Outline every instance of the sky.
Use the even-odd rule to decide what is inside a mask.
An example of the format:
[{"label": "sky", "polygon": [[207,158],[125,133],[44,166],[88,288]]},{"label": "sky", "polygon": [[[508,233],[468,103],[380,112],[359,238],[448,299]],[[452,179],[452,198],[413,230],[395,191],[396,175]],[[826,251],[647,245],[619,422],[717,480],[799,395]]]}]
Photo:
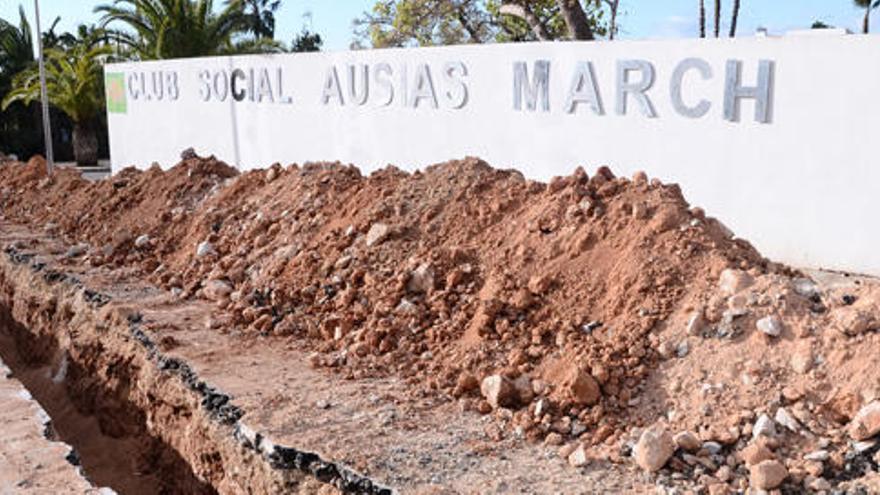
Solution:
[{"label": "sky", "polygon": [[[738,35],[752,35],[760,27],[767,28],[771,34],[783,34],[789,30],[807,28],[816,20],[860,33],[863,10],[854,7],[852,0],[742,0]],[[352,42],[352,20],[370,8],[372,0],[284,0],[277,16],[276,38],[288,42],[306,25],[324,37],[326,50],[346,50]],[[622,0],[620,19],[621,30],[620,37],[628,39],[693,37],[697,35],[697,0]],[[44,30],[57,17],[61,17],[58,30],[71,31],[80,23],[97,22],[98,16],[93,13],[94,7],[109,1],[77,0],[40,0],[41,14]],[[33,0],[0,0],[0,17],[17,23],[19,3],[24,3],[29,18],[33,17]],[[880,33],[880,10],[874,12],[872,33]],[[723,19],[727,20],[732,0],[722,0]],[[707,1],[708,22],[711,26],[711,1]],[[223,0],[215,0],[216,5],[222,5]]]}]

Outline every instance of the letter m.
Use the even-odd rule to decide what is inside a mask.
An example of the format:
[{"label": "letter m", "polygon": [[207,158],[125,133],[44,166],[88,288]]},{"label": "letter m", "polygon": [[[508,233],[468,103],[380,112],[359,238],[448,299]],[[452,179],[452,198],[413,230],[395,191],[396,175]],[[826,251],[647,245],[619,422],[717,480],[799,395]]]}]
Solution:
[{"label": "letter m", "polygon": [[523,102],[524,100],[526,110],[534,112],[538,107],[538,100],[540,100],[540,107],[543,112],[550,112],[549,94],[550,60],[537,60],[534,65],[533,77],[530,82],[528,75],[528,67],[526,62],[515,62],[513,67],[514,73],[514,98],[513,102],[514,110],[520,111],[523,110]]}]

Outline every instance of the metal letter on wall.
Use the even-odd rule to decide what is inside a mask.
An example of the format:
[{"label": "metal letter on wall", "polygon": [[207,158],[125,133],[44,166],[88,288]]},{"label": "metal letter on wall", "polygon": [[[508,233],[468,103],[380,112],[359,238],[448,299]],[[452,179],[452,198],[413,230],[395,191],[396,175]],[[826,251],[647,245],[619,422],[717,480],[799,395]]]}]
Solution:
[{"label": "metal letter on wall", "polygon": [[566,113],[574,113],[580,103],[587,103],[596,115],[604,115],[604,111],[599,93],[592,62],[579,62],[575,71],[566,101],[565,107]]},{"label": "metal letter on wall", "polygon": [[724,106],[724,119],[735,123],[740,120],[740,99],[755,99],[755,121],[762,123],[770,123],[772,116],[772,99],[774,64],[771,60],[759,60],[757,86],[746,87],[742,85],[742,61],[732,59],[727,61],[726,68]]},{"label": "metal letter on wall", "polygon": [[672,104],[676,112],[683,116],[696,119],[705,116],[709,111],[711,107],[711,103],[707,100],[702,100],[694,106],[688,106],[684,101],[682,94],[682,87],[685,74],[690,70],[695,70],[699,72],[703,80],[707,80],[713,78],[713,72],[711,67],[705,60],[697,58],[688,58],[678,64],[673,73],[670,86],[670,92]]},{"label": "metal letter on wall", "polygon": [[523,104],[523,97],[525,100],[525,106],[528,111],[536,111],[539,98],[542,112],[550,112],[549,90],[550,68],[550,60],[537,60],[534,65],[534,70],[533,79],[530,83],[528,75],[528,67],[526,62],[514,62],[513,108],[518,111],[522,110]]},{"label": "metal letter on wall", "polygon": [[[628,95],[632,95],[636,99],[643,114],[650,118],[656,118],[657,114],[651,102],[646,93],[653,85],[655,78],[655,71],[654,67],[650,62],[642,60],[622,60],[617,62],[617,91],[616,112],[620,115],[626,115],[626,104]],[[630,73],[635,71],[642,72],[642,79],[634,83],[630,81]]]}]

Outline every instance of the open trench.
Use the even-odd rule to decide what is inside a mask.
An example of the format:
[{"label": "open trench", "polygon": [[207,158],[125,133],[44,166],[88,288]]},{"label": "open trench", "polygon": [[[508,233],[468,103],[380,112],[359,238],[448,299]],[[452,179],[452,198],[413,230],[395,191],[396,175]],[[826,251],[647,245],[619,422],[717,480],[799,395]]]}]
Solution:
[{"label": "open trench", "polygon": [[[52,439],[58,439],[74,448],[75,456],[69,456],[69,461],[80,465],[90,482],[96,486],[110,488],[121,494],[148,495],[171,493],[216,494],[216,490],[210,484],[198,479],[178,452],[149,433],[145,414],[118,394],[114,394],[92,378],[92,371],[88,369],[88,357],[83,361],[72,360],[66,352],[60,349],[57,340],[49,337],[36,338],[13,319],[7,306],[0,306],[0,357],[13,372],[13,377],[23,384],[51,418],[51,428],[45,433]],[[120,376],[120,384],[128,379]]]},{"label": "open trench", "polygon": [[322,459],[317,454],[277,445],[240,421],[245,413],[233,404],[231,398],[203,381],[185,361],[163,354],[141,327],[141,316],[135,306],[112,302],[112,297],[88,289],[78,278],[51,269],[31,255],[8,248],[0,256],[0,357],[51,417],[50,435],[72,446],[85,475],[95,487],[109,487],[121,494],[182,494],[343,493],[388,494],[392,491],[344,467]]}]

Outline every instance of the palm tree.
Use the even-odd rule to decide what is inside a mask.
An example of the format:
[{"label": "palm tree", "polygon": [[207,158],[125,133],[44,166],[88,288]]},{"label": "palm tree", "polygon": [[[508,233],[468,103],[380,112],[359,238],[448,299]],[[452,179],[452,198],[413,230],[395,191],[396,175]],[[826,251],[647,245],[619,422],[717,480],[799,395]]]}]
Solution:
[{"label": "palm tree", "polygon": [[865,15],[864,13],[862,32],[867,35],[870,31],[870,15],[872,10],[880,6],[880,0],[853,0],[857,6],[865,9]]},{"label": "palm tree", "polygon": [[[89,165],[97,163],[98,145],[95,122],[104,107],[103,92],[103,63],[112,52],[111,46],[88,39],[83,39],[64,50],[57,48],[50,48],[45,51],[47,91],[50,103],[66,114],[74,122],[73,143],[75,159],[79,165]],[[3,111],[16,101],[21,101],[28,104],[40,98],[39,70],[35,67],[31,66],[14,77],[12,89],[2,102]]]},{"label": "palm tree", "polygon": [[[20,18],[18,27],[0,18],[0,98],[11,90],[14,76],[34,64],[34,42],[30,25],[23,10],[20,6]],[[35,106],[16,105],[0,112],[0,140],[3,144],[5,152],[26,156],[36,152],[41,148],[42,128],[39,124],[39,109]]]},{"label": "palm tree", "polygon": [[699,0],[699,18],[700,38],[706,38],[706,15],[705,0]]},{"label": "palm tree", "polygon": [[214,13],[212,0],[115,0],[113,4],[96,6],[95,12],[103,13],[102,24],[105,28],[114,23],[122,24],[130,30],[112,30],[113,37],[135,57],[142,60],[176,58],[218,55],[234,53],[279,51],[280,47],[275,41],[249,39],[245,37],[250,25],[240,1],[230,2],[220,13]]},{"label": "palm tree", "polygon": [[257,39],[274,39],[275,31],[275,15],[281,4],[281,0],[228,0],[227,5],[238,4],[244,11],[247,18],[248,29]]},{"label": "palm tree", "polygon": [[719,38],[720,36],[721,7],[721,0],[715,0],[714,5],[714,34],[715,38]]},{"label": "palm tree", "polygon": [[[30,25],[26,17],[23,7],[19,6],[20,19],[18,27],[0,18],[0,80],[9,79],[29,66],[34,63],[34,45]],[[0,90],[5,89],[0,86]]]},{"label": "palm tree", "polygon": [[729,36],[732,38],[736,36],[737,27],[741,1],[739,0],[734,0],[733,4],[733,8],[731,16],[731,22]]}]

